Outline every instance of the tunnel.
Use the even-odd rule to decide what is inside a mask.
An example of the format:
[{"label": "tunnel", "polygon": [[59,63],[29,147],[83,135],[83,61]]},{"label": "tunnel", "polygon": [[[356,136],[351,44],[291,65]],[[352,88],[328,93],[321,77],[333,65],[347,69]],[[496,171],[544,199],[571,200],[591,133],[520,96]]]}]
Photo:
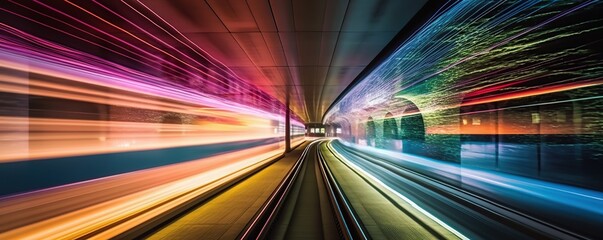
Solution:
[{"label": "tunnel", "polygon": [[603,237],[603,1],[594,0],[471,1],[467,0],[233,0],[21,1],[8,0],[0,4],[0,239],[599,239]]}]

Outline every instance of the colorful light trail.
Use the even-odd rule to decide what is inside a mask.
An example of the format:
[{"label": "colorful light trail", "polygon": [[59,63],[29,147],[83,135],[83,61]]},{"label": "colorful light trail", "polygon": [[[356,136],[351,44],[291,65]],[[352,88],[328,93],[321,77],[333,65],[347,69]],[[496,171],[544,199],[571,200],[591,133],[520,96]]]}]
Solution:
[{"label": "colorful light trail", "polygon": [[[603,51],[601,37],[603,33],[603,20],[600,15],[603,5],[600,1],[512,1],[496,2],[450,1],[428,18],[378,64],[364,75],[339,101],[333,104],[323,119],[333,136],[337,128],[342,141],[364,151],[389,152],[397,156],[397,164],[462,188],[490,199],[495,199],[550,222],[581,232],[590,234],[601,226],[599,208],[602,201],[565,196],[565,189],[578,189],[598,196],[603,189],[603,161]],[[582,201],[594,201],[587,204],[596,207],[580,212],[580,223],[572,222],[571,213],[552,214],[556,209],[581,208]],[[537,195],[542,204],[555,207],[533,207],[533,202],[521,200],[524,196],[513,191]],[[533,183],[550,186],[545,190],[535,190]],[[430,160],[426,162],[405,162],[420,158]],[[446,168],[433,168],[444,163]]]},{"label": "colorful light trail", "polygon": [[[243,79],[189,40],[139,2],[81,2],[7,1],[0,8],[0,164],[0,238],[69,238],[88,237],[91,232],[103,232],[105,237],[113,236],[191,199],[262,166],[284,152],[286,106],[251,83],[252,79]],[[303,140],[303,124],[299,117],[292,113],[291,129],[294,146]]]}]

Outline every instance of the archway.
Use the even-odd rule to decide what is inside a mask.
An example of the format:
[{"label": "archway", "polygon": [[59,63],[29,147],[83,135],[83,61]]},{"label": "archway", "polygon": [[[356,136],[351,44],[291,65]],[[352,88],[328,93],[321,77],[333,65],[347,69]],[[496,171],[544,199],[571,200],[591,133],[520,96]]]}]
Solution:
[{"label": "archway", "polygon": [[368,117],[367,123],[366,132],[367,145],[371,146],[375,146],[376,134],[376,127],[374,121],[372,117]]},{"label": "archway", "polygon": [[394,116],[391,112],[386,112],[383,123],[383,148],[401,152],[402,148],[402,142],[399,134],[397,121]]},{"label": "archway", "polygon": [[416,105],[410,101],[406,100],[404,102],[404,109],[402,113],[402,117],[400,119],[400,128],[401,130],[400,137],[402,140],[402,152],[421,155],[426,155],[425,148],[425,133],[426,135],[424,120],[422,115],[420,111]]},{"label": "archway", "polygon": [[385,116],[383,126],[383,130],[384,138],[387,139],[397,139],[399,138],[398,133],[398,125],[391,112],[387,112]]}]

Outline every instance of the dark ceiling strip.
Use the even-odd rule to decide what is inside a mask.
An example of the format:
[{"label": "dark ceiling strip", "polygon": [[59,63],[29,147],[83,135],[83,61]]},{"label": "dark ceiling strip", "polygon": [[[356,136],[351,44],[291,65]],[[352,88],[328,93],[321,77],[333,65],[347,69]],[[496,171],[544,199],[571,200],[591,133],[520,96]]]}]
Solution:
[{"label": "dark ceiling strip", "polygon": [[377,55],[362,71],[340,94],[331,104],[323,114],[321,118],[321,122],[324,122],[325,114],[329,112],[349,91],[371,73],[383,61],[393,53],[399,46],[401,44],[414,34],[423,24],[430,20],[446,3],[449,3],[453,1],[435,0],[431,0],[426,3],[396,35]]},{"label": "dark ceiling strip", "polygon": [[[315,116],[316,114],[317,117],[320,112],[317,108],[322,108],[322,100],[327,81],[330,73],[332,69],[334,59],[337,48],[339,45],[339,41],[343,27],[344,24],[347,16],[350,4],[349,0],[346,5],[346,9],[343,15],[337,36],[335,44],[333,51],[331,55],[331,59],[329,65],[321,90],[319,97],[319,102],[320,106],[316,106],[315,112],[316,110]],[[322,112],[323,116],[320,117],[323,118],[324,114],[329,110]],[[328,6],[329,5],[325,6],[325,11]],[[326,17],[326,12],[325,14],[325,19]],[[323,23],[324,24],[324,20]]]},{"label": "dark ceiling strip", "polygon": [[[287,55],[288,51],[286,51],[284,43],[280,33],[285,33],[290,31],[282,31],[282,29],[279,29],[279,25],[277,21],[275,16],[274,9],[272,6],[272,0],[268,1],[272,15],[276,28],[278,34],[277,35],[281,44],[281,48],[283,51],[283,55],[287,64],[287,71],[286,71],[289,75],[288,81],[287,85],[291,85],[292,86],[296,85],[294,79],[294,74],[290,71],[292,70],[291,65],[289,61],[289,57]],[[300,93],[298,88],[294,88],[297,96],[299,97],[297,101],[303,103],[303,106],[300,108],[303,109],[306,119],[310,120],[309,116],[309,112],[307,110],[307,104]],[[295,33],[295,18],[294,13],[293,4],[294,3],[290,2],[293,26],[292,27],[293,31],[290,32]],[[295,44],[295,52],[297,52],[297,44]],[[288,106],[290,111],[292,109]]]}]

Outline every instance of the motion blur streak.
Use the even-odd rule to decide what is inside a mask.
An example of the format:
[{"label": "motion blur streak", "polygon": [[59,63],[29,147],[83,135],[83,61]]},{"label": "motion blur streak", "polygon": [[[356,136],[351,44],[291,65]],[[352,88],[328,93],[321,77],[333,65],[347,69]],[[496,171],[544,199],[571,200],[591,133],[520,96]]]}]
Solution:
[{"label": "motion blur streak", "polygon": [[421,213],[426,217],[432,220],[441,226],[448,230],[461,239],[470,239],[446,223],[436,217],[416,203],[402,194],[398,192],[377,178],[361,168],[341,154],[332,148],[330,141],[328,148],[331,148],[338,158],[344,161],[356,171],[362,173],[362,175],[367,177],[378,184],[380,186],[376,186],[382,191],[390,192],[394,194],[400,199],[407,203]]},{"label": "motion blur streak", "polygon": [[[251,83],[250,79],[243,79],[189,40],[139,2],[82,2],[6,1],[0,7],[0,127],[0,239],[48,239],[90,237],[103,233],[99,238],[111,237],[160,214],[268,163],[285,151],[285,113],[289,108]],[[299,117],[291,113],[291,134],[294,145],[302,140],[304,128]]]},{"label": "motion blur streak", "polygon": [[[22,160],[32,160],[59,157],[127,151],[143,150],[194,145],[202,145],[274,137],[274,127],[270,126],[270,121],[251,118],[244,124],[244,117],[239,116],[240,125],[229,125],[222,122],[204,122],[198,121],[198,125],[178,125],[170,124],[80,120],[60,119],[48,119],[40,118],[36,119],[13,117],[0,117],[0,130],[3,143],[0,148],[4,154],[0,155],[0,162],[8,162]],[[15,151],[15,149],[26,147],[28,151]],[[22,126],[27,126],[32,133],[28,134]]]},{"label": "motion blur streak", "polygon": [[599,1],[543,1],[531,0],[495,2],[484,4],[473,1],[448,1],[438,11],[421,22],[416,30],[403,39],[371,70],[360,76],[353,87],[329,108],[323,119],[329,135],[338,137],[346,144],[360,150],[373,153],[395,166],[403,167],[488,199],[545,223],[585,237],[600,238],[603,227],[602,209],[603,173],[603,46],[601,38],[603,34],[603,3]]},{"label": "motion blur streak", "polygon": [[[167,211],[171,209],[154,209],[158,206],[165,208],[175,204],[173,200],[187,194],[188,199],[210,189],[203,188],[191,194],[191,191],[254,165],[269,157],[279,153],[279,151],[267,151],[266,147],[254,148],[195,161],[109,177],[21,195],[4,199],[0,209],[3,228],[13,225],[22,224],[26,225],[0,234],[0,238],[19,239],[41,239],[78,238],[101,228],[106,227],[150,210],[157,211]],[[129,225],[111,229],[103,234],[118,233],[142,222],[135,221]],[[88,201],[95,201],[89,198],[109,198],[106,201],[91,205]],[[69,204],[74,211],[67,211],[65,204]],[[45,220],[37,222],[32,221],[31,216],[35,218]],[[186,200],[178,199],[180,203]],[[250,155],[255,156],[245,158]]]},{"label": "motion blur streak", "polygon": [[[563,211],[568,213],[576,211],[584,211],[591,219],[600,219],[603,215],[603,193],[601,192],[559,184],[508,174],[492,171],[487,171],[466,167],[462,169],[463,173],[463,183],[471,187],[478,188],[484,191],[491,191],[491,194],[503,195],[511,195],[512,198],[522,199],[527,202],[535,203],[543,201],[554,203],[558,209],[555,211]],[[443,176],[453,176],[461,170],[458,165],[419,156],[393,152],[364,146],[350,144],[343,142],[347,147],[366,152],[385,160],[391,161],[401,166],[405,166],[420,172],[437,173]]]}]

